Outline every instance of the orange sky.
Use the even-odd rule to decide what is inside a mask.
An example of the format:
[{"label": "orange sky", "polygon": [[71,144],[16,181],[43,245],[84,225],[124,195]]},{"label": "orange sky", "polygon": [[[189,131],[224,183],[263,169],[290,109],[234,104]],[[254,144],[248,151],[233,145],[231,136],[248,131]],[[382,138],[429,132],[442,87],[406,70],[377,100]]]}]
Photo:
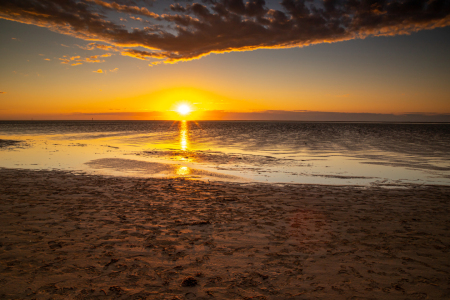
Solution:
[{"label": "orange sky", "polygon": [[[391,15],[390,6],[376,8],[385,12],[384,17],[370,27],[356,16],[366,9],[362,7],[346,7],[355,13],[351,25],[342,23],[347,31],[329,32],[326,24],[313,25],[320,36],[308,37],[309,31],[299,31],[296,17],[299,12],[288,5],[269,1],[264,5],[243,1],[241,8],[223,6],[229,11],[227,17],[222,17],[220,26],[210,20],[219,21],[215,5],[191,4],[170,6],[171,13],[166,13],[167,3],[156,1],[153,6],[147,6],[144,1],[137,1],[138,6],[114,5],[115,1],[86,1],[90,22],[100,21],[103,29],[84,28],[82,23],[63,19],[72,12],[76,19],[77,1],[69,1],[57,11],[52,11],[51,1],[43,1],[39,7],[26,0],[22,6],[0,4],[0,61],[0,119],[72,119],[76,118],[127,119],[176,119],[180,117],[175,111],[179,104],[188,103],[194,111],[186,118],[199,119],[222,119],[229,113],[258,113],[270,111],[314,111],[339,113],[404,114],[409,113],[432,114],[450,114],[450,26],[450,17],[446,14],[430,14],[431,4],[425,4],[410,16]],[[185,28],[193,32],[187,36],[176,17],[195,22]],[[278,23],[282,15],[290,18],[284,29]],[[177,34],[169,24],[180,26]],[[202,22],[212,27],[207,30],[200,26]],[[243,29],[238,32],[232,30],[233,25]],[[214,32],[221,32],[222,38],[214,37]],[[106,36],[104,29],[115,33]],[[65,8],[68,14],[58,15]],[[255,23],[245,31],[250,22]]]}]

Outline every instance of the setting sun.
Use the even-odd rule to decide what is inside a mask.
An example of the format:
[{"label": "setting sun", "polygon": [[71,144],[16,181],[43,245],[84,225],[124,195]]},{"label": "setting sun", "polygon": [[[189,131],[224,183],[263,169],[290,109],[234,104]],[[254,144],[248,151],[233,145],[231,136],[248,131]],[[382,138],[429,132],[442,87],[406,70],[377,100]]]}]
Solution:
[{"label": "setting sun", "polygon": [[190,113],[191,112],[191,108],[186,104],[183,104],[179,106],[178,105],[177,112],[182,115],[186,115]]}]

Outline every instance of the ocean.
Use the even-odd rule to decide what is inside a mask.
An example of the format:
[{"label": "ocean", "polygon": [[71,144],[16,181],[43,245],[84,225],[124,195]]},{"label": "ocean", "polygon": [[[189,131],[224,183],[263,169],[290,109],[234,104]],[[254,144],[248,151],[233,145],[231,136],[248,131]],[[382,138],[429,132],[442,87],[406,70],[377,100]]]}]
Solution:
[{"label": "ocean", "polygon": [[64,170],[80,173],[120,176],[151,177],[180,177],[192,179],[242,182],[350,185],[393,187],[422,184],[450,185],[450,123],[364,123],[249,121],[0,121],[0,167],[9,168]]}]

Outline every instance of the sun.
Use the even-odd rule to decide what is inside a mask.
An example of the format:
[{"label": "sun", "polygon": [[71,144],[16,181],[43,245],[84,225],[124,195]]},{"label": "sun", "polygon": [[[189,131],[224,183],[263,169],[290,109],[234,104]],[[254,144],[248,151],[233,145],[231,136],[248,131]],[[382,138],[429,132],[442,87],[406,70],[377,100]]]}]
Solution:
[{"label": "sun", "polygon": [[186,115],[190,113],[191,112],[191,108],[186,104],[182,104],[177,107],[177,112],[182,115]]}]

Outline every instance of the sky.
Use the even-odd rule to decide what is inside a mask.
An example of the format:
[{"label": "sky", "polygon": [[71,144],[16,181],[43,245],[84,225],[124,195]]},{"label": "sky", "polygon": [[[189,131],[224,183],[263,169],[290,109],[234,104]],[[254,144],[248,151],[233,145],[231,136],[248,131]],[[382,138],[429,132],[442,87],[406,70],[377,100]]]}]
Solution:
[{"label": "sky", "polygon": [[[181,1],[167,0],[24,0],[18,1],[2,0],[0,7],[0,120],[59,119],[197,119],[302,120],[335,121],[450,121],[450,0],[328,0],[324,1],[204,0]],[[184,104],[193,110],[186,117],[177,113],[177,107]]]}]

